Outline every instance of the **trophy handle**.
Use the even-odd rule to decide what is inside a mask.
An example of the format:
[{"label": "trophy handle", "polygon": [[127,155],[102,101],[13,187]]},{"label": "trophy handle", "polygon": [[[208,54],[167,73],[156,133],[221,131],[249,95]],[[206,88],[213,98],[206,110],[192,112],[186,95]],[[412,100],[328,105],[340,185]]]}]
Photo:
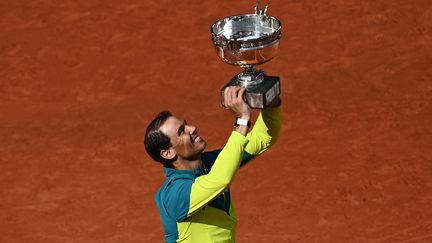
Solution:
[{"label": "trophy handle", "polygon": [[266,14],[266,13],[268,9],[270,2],[269,0],[268,0],[266,5],[265,6],[263,10],[259,10],[260,0],[257,0],[255,5],[254,10],[255,14],[267,15]]},{"label": "trophy handle", "polygon": [[212,40],[215,45],[222,47],[223,50],[227,50],[237,52],[240,50],[241,46],[240,42],[236,40],[231,40],[226,38],[225,36],[221,35],[217,36],[219,35],[212,34]]}]

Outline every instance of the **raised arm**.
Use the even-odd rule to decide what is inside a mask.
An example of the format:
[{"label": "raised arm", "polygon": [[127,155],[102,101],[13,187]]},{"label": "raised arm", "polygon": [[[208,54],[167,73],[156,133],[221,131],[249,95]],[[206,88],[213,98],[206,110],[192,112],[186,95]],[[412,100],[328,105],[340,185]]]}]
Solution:
[{"label": "raised arm", "polygon": [[262,110],[259,115],[251,132],[247,133],[247,137],[250,141],[245,149],[249,153],[254,156],[262,153],[270,147],[276,141],[279,136],[280,131],[282,122],[281,108],[280,106],[273,108],[267,108]]},{"label": "raised arm", "polygon": [[253,158],[258,155],[266,151],[269,147],[275,143],[279,136],[281,128],[282,120],[282,114],[280,102],[278,99],[277,103],[272,107],[267,108],[262,110],[259,115],[251,132],[250,131],[247,135],[249,142],[246,147],[244,156],[243,160],[241,164],[243,166]]},{"label": "raised arm", "polygon": [[[198,177],[192,185],[190,196],[190,205],[188,215],[189,216],[207,204],[223,192],[228,187],[235,175],[241,163],[245,148],[249,141],[245,136],[249,127],[242,125],[235,127],[235,128],[223,149],[218,156],[209,173],[205,175]],[[238,87],[230,87],[225,90],[225,106],[239,117],[246,119],[250,119],[250,109],[243,99],[245,89]]]},{"label": "raised arm", "polygon": [[[262,110],[259,115],[251,132],[250,131],[247,135],[249,142],[245,148],[242,159],[241,166],[246,164],[258,155],[264,152],[275,143],[279,136],[281,128],[282,120],[282,109],[280,104],[280,100],[276,100],[272,107],[267,108]],[[221,151],[221,149],[208,152],[207,153],[208,156],[216,158]],[[212,164],[209,164],[208,167],[212,167]]]},{"label": "raised arm", "polygon": [[248,142],[248,140],[238,132],[233,131],[226,145],[217,158],[211,170],[208,174],[198,177],[192,185],[190,196],[190,204],[188,216],[192,215],[197,210],[204,206],[223,192],[230,184],[241,163],[243,154],[244,148]]}]

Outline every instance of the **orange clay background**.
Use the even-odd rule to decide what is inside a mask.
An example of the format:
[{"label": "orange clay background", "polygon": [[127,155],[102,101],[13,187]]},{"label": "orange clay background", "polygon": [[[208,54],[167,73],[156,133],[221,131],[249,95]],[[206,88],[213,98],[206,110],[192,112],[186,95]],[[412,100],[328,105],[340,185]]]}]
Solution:
[{"label": "orange clay background", "polygon": [[[224,16],[252,12],[254,1],[95,0],[90,1],[19,0],[0,2],[0,242],[41,242],[45,243],[100,242],[162,242],[163,231],[153,196],[165,179],[161,166],[151,161],[144,151],[142,141],[146,125],[163,108],[197,126],[201,135],[208,141],[208,149],[222,148],[232,128],[233,115],[219,106],[219,89],[241,69],[224,63],[215,55],[209,32],[211,24]],[[283,24],[283,36],[278,57],[261,67],[269,74],[281,76],[284,122],[280,139],[274,147],[239,172],[232,186],[232,195],[239,217],[237,242],[341,242],[432,242],[432,2],[428,0],[329,0],[272,0],[268,13],[279,18]]]}]

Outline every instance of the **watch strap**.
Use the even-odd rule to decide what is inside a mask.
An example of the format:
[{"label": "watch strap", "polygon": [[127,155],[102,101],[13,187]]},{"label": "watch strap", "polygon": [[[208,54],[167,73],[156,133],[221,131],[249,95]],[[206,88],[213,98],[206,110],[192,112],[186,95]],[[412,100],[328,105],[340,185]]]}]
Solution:
[{"label": "watch strap", "polygon": [[235,120],[234,126],[244,125],[248,127],[249,129],[251,125],[251,121],[246,119],[244,119],[237,117]]}]

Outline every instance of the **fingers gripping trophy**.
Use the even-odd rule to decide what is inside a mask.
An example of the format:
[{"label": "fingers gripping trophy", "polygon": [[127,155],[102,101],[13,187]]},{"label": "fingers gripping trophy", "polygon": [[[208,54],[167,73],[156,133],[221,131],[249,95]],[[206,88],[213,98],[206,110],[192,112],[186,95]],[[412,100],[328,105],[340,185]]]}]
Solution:
[{"label": "fingers gripping trophy", "polygon": [[241,86],[246,88],[246,100],[250,107],[260,109],[264,108],[280,95],[280,78],[276,76],[268,76],[264,71],[255,69],[254,66],[262,64],[269,61],[277,55],[279,45],[279,41],[282,35],[281,30],[281,23],[277,18],[267,15],[267,11],[269,6],[269,1],[261,11],[259,7],[260,0],[257,0],[253,14],[245,14],[230,16],[217,21],[211,26],[211,37],[216,49],[217,55],[225,62],[232,65],[243,67],[244,71],[234,76],[221,90],[221,102],[224,107],[224,90],[230,86]]}]

